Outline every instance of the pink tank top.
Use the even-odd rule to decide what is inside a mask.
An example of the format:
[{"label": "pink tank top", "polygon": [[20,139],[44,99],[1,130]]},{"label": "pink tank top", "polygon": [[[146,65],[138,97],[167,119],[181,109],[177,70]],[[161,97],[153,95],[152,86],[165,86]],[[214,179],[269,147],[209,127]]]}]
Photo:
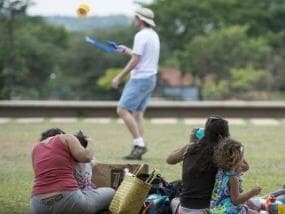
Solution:
[{"label": "pink tank top", "polygon": [[73,191],[78,189],[78,185],[73,173],[75,168],[75,164],[76,162],[73,158],[68,148],[65,144],[61,142],[59,135],[51,138],[48,143],[39,143],[34,146],[32,154],[32,161],[34,168],[35,179],[32,192],[32,196],[54,192]]}]

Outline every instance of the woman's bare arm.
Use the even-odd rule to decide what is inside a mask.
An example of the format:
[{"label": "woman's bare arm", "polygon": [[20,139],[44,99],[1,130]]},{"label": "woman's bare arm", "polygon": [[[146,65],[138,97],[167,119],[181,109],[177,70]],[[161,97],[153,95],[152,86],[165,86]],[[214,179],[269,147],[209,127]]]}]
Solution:
[{"label": "woman's bare arm", "polygon": [[78,140],[74,135],[64,134],[62,135],[60,135],[60,137],[61,141],[67,145],[72,155],[77,161],[82,162],[90,162],[92,159],[94,154],[94,150],[93,148],[94,146],[90,139],[88,139],[88,143],[86,148],[83,147]]},{"label": "woman's bare arm", "polygon": [[177,149],[170,153],[166,160],[167,163],[170,164],[176,164],[182,161],[184,157],[185,153],[186,153],[189,147],[189,143],[188,145],[186,145],[178,149]]}]

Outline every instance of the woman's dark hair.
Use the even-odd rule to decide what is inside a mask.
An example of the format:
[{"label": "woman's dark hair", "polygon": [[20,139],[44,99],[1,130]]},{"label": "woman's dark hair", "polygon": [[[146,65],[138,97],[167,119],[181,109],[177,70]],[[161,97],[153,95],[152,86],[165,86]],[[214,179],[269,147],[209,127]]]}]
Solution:
[{"label": "woman's dark hair", "polygon": [[217,166],[222,169],[226,171],[229,171],[233,169],[233,167],[237,165],[243,158],[243,145],[239,142],[233,139],[227,138],[226,138],[222,140],[216,148],[214,152],[214,160]]},{"label": "woman's dark hair", "polygon": [[42,133],[41,132],[41,136],[40,141],[42,141],[50,137],[55,136],[59,134],[65,134],[65,132],[58,128],[53,128],[49,129],[45,131]]},{"label": "woman's dark hair", "polygon": [[198,155],[198,157],[195,166],[192,168],[198,172],[198,174],[208,170],[214,167],[216,167],[213,156],[215,147],[216,147],[221,139],[226,138],[230,136],[229,132],[228,121],[219,116],[212,116],[207,119],[207,121],[205,127],[205,134],[203,138],[197,143],[192,145],[190,151],[189,149],[189,154],[192,155]]},{"label": "woman's dark hair", "polygon": [[82,146],[86,148],[88,143],[87,139],[87,135],[86,137],[80,129],[77,134],[74,135],[79,141],[80,142]]},{"label": "woman's dark hair", "polygon": [[205,137],[209,138],[207,139],[217,141],[222,138],[226,138],[230,136],[228,124],[228,121],[221,117],[221,116],[213,115],[215,116],[210,116],[207,120],[207,121],[205,125]]}]

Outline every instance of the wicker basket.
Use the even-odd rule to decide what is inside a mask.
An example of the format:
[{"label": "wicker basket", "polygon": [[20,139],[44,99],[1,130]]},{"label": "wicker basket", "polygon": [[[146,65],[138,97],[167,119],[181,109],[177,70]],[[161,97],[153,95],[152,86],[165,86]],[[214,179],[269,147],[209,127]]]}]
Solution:
[{"label": "wicker basket", "polygon": [[115,194],[113,199],[110,205],[109,210],[114,214],[138,214],[143,206],[144,201],[151,187],[151,183],[154,177],[155,177],[153,172],[145,182],[136,177],[142,167],[141,165],[140,167],[136,172],[135,174],[127,175],[124,178],[116,193]]}]

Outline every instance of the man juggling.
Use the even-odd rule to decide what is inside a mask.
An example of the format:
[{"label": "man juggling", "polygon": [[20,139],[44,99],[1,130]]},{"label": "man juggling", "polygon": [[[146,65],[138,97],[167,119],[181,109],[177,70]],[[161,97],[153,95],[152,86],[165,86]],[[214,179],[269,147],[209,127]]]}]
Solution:
[{"label": "man juggling", "polygon": [[144,113],[146,109],[148,101],[156,85],[160,48],[160,42],[158,34],[154,31],[155,24],[153,11],[147,8],[140,8],[135,11],[135,19],[134,24],[138,31],[134,38],[133,50],[125,46],[119,46],[119,52],[132,56],[130,60],[125,67],[112,81],[112,87],[117,88],[123,79],[130,73],[130,78],[125,86],[117,107],[117,113],[123,120],[133,138],[133,147],[129,155],[128,155],[123,158],[130,160],[141,160],[142,156],[147,150],[143,137],[144,131],[143,127]]}]

